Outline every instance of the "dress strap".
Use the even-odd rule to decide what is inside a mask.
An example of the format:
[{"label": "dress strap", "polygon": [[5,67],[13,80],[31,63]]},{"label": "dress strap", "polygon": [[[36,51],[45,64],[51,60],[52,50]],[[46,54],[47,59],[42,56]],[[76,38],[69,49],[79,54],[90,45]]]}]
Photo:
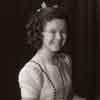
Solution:
[{"label": "dress strap", "polygon": [[51,84],[51,85],[53,88],[53,97],[54,99],[52,100],[56,100],[56,89],[52,81],[46,71],[45,72],[43,68],[42,68],[41,64],[38,63],[34,60],[32,60],[30,61],[38,65],[43,73],[44,73],[47,78]]},{"label": "dress strap", "polygon": [[44,72],[45,72],[41,65],[34,60],[29,61],[32,62],[38,65],[43,73]]}]

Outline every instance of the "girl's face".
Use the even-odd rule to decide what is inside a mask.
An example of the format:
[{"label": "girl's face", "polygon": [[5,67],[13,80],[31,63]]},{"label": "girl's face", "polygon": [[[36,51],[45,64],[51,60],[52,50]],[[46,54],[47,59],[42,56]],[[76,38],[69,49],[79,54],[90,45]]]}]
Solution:
[{"label": "girl's face", "polygon": [[45,31],[42,32],[43,36],[43,43],[42,47],[48,50],[48,51],[55,52],[59,51],[64,45],[66,41],[67,37],[66,31],[67,32],[66,28],[67,28],[65,20],[61,19],[53,19],[53,20],[46,22],[46,23],[43,30]]}]

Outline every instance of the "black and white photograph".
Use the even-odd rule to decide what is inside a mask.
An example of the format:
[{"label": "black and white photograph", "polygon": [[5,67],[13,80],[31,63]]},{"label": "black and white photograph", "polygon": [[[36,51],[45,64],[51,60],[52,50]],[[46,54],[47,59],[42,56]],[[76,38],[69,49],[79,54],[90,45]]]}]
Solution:
[{"label": "black and white photograph", "polygon": [[8,100],[100,100],[100,1],[90,0],[20,0],[15,2],[13,6],[16,9],[10,8],[11,12],[6,13],[6,15],[2,16],[6,20],[7,29],[11,30],[7,36],[9,36],[7,50],[9,54],[8,55]]}]

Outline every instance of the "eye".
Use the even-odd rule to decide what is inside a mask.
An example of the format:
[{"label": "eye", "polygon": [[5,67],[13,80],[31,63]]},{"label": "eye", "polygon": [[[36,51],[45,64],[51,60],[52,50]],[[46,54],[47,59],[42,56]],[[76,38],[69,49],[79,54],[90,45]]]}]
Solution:
[{"label": "eye", "polygon": [[56,32],[56,30],[51,30],[51,33],[55,34]]}]

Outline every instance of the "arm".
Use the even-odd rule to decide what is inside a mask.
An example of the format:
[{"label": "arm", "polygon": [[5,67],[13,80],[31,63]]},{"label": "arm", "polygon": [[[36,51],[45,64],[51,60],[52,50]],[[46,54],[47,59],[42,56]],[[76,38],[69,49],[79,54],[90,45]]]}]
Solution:
[{"label": "arm", "polygon": [[22,100],[39,100],[40,93],[42,85],[43,79],[42,81],[42,76],[43,76],[40,69],[38,69],[39,67],[35,65],[33,65],[32,63],[27,65],[20,71],[19,76],[19,84],[21,91],[21,96]]}]

